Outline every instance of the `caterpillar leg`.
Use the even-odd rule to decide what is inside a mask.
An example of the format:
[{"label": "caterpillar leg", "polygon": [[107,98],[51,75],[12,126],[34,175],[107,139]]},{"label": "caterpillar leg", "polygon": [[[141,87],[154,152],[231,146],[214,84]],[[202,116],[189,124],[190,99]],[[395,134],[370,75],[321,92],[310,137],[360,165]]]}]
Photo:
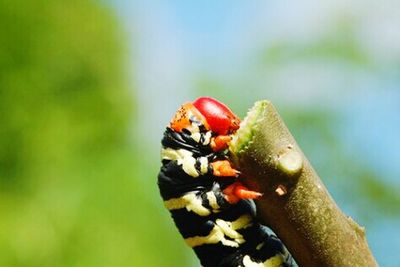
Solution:
[{"label": "caterpillar leg", "polygon": [[256,199],[262,196],[262,194],[258,192],[250,190],[241,183],[239,182],[234,182],[234,183],[230,185],[223,190],[223,192],[225,195],[225,197],[229,203],[234,204],[241,200],[242,199]]},{"label": "caterpillar leg", "polygon": [[213,137],[211,140],[210,145],[212,149],[214,152],[221,151],[227,148],[228,148],[228,144],[231,140],[233,138],[229,135],[218,135],[220,136]]},{"label": "caterpillar leg", "polygon": [[232,169],[231,163],[227,160],[219,160],[211,163],[210,164],[212,168],[214,177],[215,176],[222,177],[237,177],[240,173],[239,171],[233,168]]}]

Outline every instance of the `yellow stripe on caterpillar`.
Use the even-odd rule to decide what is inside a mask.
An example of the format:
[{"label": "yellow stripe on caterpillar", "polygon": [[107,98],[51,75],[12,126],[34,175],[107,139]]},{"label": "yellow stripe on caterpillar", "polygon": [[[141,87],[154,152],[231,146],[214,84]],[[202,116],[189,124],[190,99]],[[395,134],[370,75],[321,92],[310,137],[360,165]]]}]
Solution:
[{"label": "yellow stripe on caterpillar", "polygon": [[228,222],[221,219],[217,219],[216,221],[216,225],[221,229],[225,236],[226,236],[234,240],[236,243],[241,244],[245,242],[245,241],[242,235],[233,229],[232,226],[231,222]]},{"label": "yellow stripe on caterpillar", "polygon": [[264,262],[260,262],[260,263],[252,261],[250,257],[247,254],[243,259],[243,266],[246,267],[280,267],[284,261],[282,255],[278,254],[268,259]]},{"label": "yellow stripe on caterpillar", "polygon": [[[195,166],[197,160],[193,157],[193,153],[187,150],[183,149],[177,149],[177,150],[170,148],[163,148],[161,151],[161,158],[164,160],[176,160],[178,165],[182,165],[182,169],[189,175],[196,178],[200,175],[197,170]],[[208,169],[208,162],[207,158],[203,157],[200,159],[201,167],[200,165],[201,171],[200,169],[201,174],[207,173]]]},{"label": "yellow stripe on caterpillar", "polygon": [[185,241],[190,247],[194,247],[199,246],[206,244],[215,244],[219,242],[226,246],[234,247],[238,247],[239,243],[236,242],[231,240],[226,239],[223,232],[219,226],[215,225],[214,227],[207,236],[198,236],[186,238]]},{"label": "yellow stripe on caterpillar", "polygon": [[201,134],[198,132],[193,133],[191,134],[191,138],[198,143],[199,143],[201,138]]},{"label": "yellow stripe on caterpillar", "polygon": [[185,157],[181,160],[178,160],[178,164],[181,165],[182,165],[182,169],[189,175],[193,177],[198,177],[199,175],[199,174],[196,169],[195,165],[196,163],[196,159],[190,156],[189,157]]},{"label": "yellow stripe on caterpillar", "polygon": [[216,219],[216,223],[221,229],[224,233],[224,235],[230,238],[235,240],[237,243],[241,244],[245,242],[242,235],[235,230],[244,229],[251,225],[251,221],[252,219],[250,215],[246,214],[244,214],[234,221],[231,222],[220,219]]},{"label": "yellow stripe on caterpillar", "polygon": [[231,227],[236,230],[237,229],[244,229],[252,225],[252,218],[249,214],[245,214],[241,216],[236,220],[231,223]]},{"label": "yellow stripe on caterpillar", "polygon": [[200,173],[202,174],[206,174],[208,171],[208,159],[205,157],[200,157],[199,162],[200,160]]},{"label": "yellow stripe on caterpillar", "polygon": [[161,158],[167,160],[177,160],[175,161],[182,160],[186,157],[192,157],[193,153],[185,149],[176,149],[168,148],[164,148],[162,149],[161,150]]},{"label": "yellow stripe on caterpillar", "polygon": [[204,136],[203,146],[204,145],[209,145],[211,141],[212,134],[211,131],[208,131]]},{"label": "yellow stripe on caterpillar", "polygon": [[209,209],[205,208],[202,204],[202,199],[199,197],[194,193],[189,193],[179,198],[172,198],[168,200],[164,201],[164,203],[165,207],[169,210],[173,210],[185,208],[189,211],[192,211],[197,214],[201,216],[207,216],[211,213]]},{"label": "yellow stripe on caterpillar", "polygon": [[219,212],[220,207],[218,203],[217,204],[217,199],[214,193],[215,192],[207,192],[206,195],[207,195],[207,199],[211,208],[212,208],[213,212]]},{"label": "yellow stripe on caterpillar", "polygon": [[[186,243],[191,247],[200,246],[206,244],[215,244],[221,242],[224,246],[237,247],[246,241],[241,234],[235,230],[243,229],[251,225],[251,216],[247,214],[241,216],[236,220],[232,222],[225,221],[221,219],[217,219],[214,227],[207,236],[200,236],[190,237],[185,239]],[[228,237],[229,239],[225,238]]]},{"label": "yellow stripe on caterpillar", "polygon": [[195,123],[192,122],[188,127],[185,128],[188,130],[189,130],[189,132],[193,134],[193,133],[197,133],[200,132],[199,126]]}]

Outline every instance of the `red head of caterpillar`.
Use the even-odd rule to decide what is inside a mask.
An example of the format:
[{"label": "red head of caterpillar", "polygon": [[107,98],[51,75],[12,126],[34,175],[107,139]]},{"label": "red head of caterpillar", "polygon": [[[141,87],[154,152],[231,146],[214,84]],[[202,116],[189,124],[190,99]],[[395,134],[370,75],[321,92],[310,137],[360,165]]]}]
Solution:
[{"label": "red head of caterpillar", "polygon": [[234,133],[239,127],[240,120],[227,106],[213,98],[209,97],[200,97],[194,101],[183,104],[173,117],[170,123],[171,128],[178,132],[182,132],[182,129],[186,128],[191,124],[190,120],[191,116],[195,116],[199,120],[200,120],[207,130],[211,130],[213,132],[217,135],[226,135]]},{"label": "red head of caterpillar", "polygon": [[211,130],[219,135],[226,135],[235,132],[239,127],[240,120],[227,106],[213,98],[209,97],[200,97],[193,102],[193,106],[204,116]]}]

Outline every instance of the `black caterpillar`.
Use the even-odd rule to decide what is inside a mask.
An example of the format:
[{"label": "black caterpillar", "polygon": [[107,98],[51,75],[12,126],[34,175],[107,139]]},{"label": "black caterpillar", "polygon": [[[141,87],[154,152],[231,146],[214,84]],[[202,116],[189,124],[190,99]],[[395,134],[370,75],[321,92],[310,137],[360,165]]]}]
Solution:
[{"label": "black caterpillar", "polygon": [[162,166],[158,176],[158,185],[166,208],[170,211],[176,225],[187,244],[192,247],[203,266],[208,267],[220,267],[295,266],[292,258],[280,240],[266,228],[255,220],[256,210],[252,198],[259,197],[259,193],[250,191],[237,180],[238,172],[232,168],[227,156],[228,151],[227,146],[231,136],[239,126],[239,119],[223,104],[212,98],[202,97],[191,103],[184,104],[177,112],[166,129],[162,141]]}]

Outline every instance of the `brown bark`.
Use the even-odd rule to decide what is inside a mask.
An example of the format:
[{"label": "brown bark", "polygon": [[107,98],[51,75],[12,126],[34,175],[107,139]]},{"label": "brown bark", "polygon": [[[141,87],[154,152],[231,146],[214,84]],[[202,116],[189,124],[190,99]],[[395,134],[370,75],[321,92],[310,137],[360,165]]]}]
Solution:
[{"label": "brown bark", "polygon": [[238,169],[248,178],[242,180],[250,188],[263,193],[263,197],[256,201],[259,216],[261,221],[270,226],[288,248],[299,265],[308,267],[319,266],[339,267],[354,266],[378,266],[369,249],[365,236],[364,229],[349,217],[343,214],[304,155],[271,103],[267,101],[258,101],[250,111],[233,140],[230,147],[232,160]]}]

